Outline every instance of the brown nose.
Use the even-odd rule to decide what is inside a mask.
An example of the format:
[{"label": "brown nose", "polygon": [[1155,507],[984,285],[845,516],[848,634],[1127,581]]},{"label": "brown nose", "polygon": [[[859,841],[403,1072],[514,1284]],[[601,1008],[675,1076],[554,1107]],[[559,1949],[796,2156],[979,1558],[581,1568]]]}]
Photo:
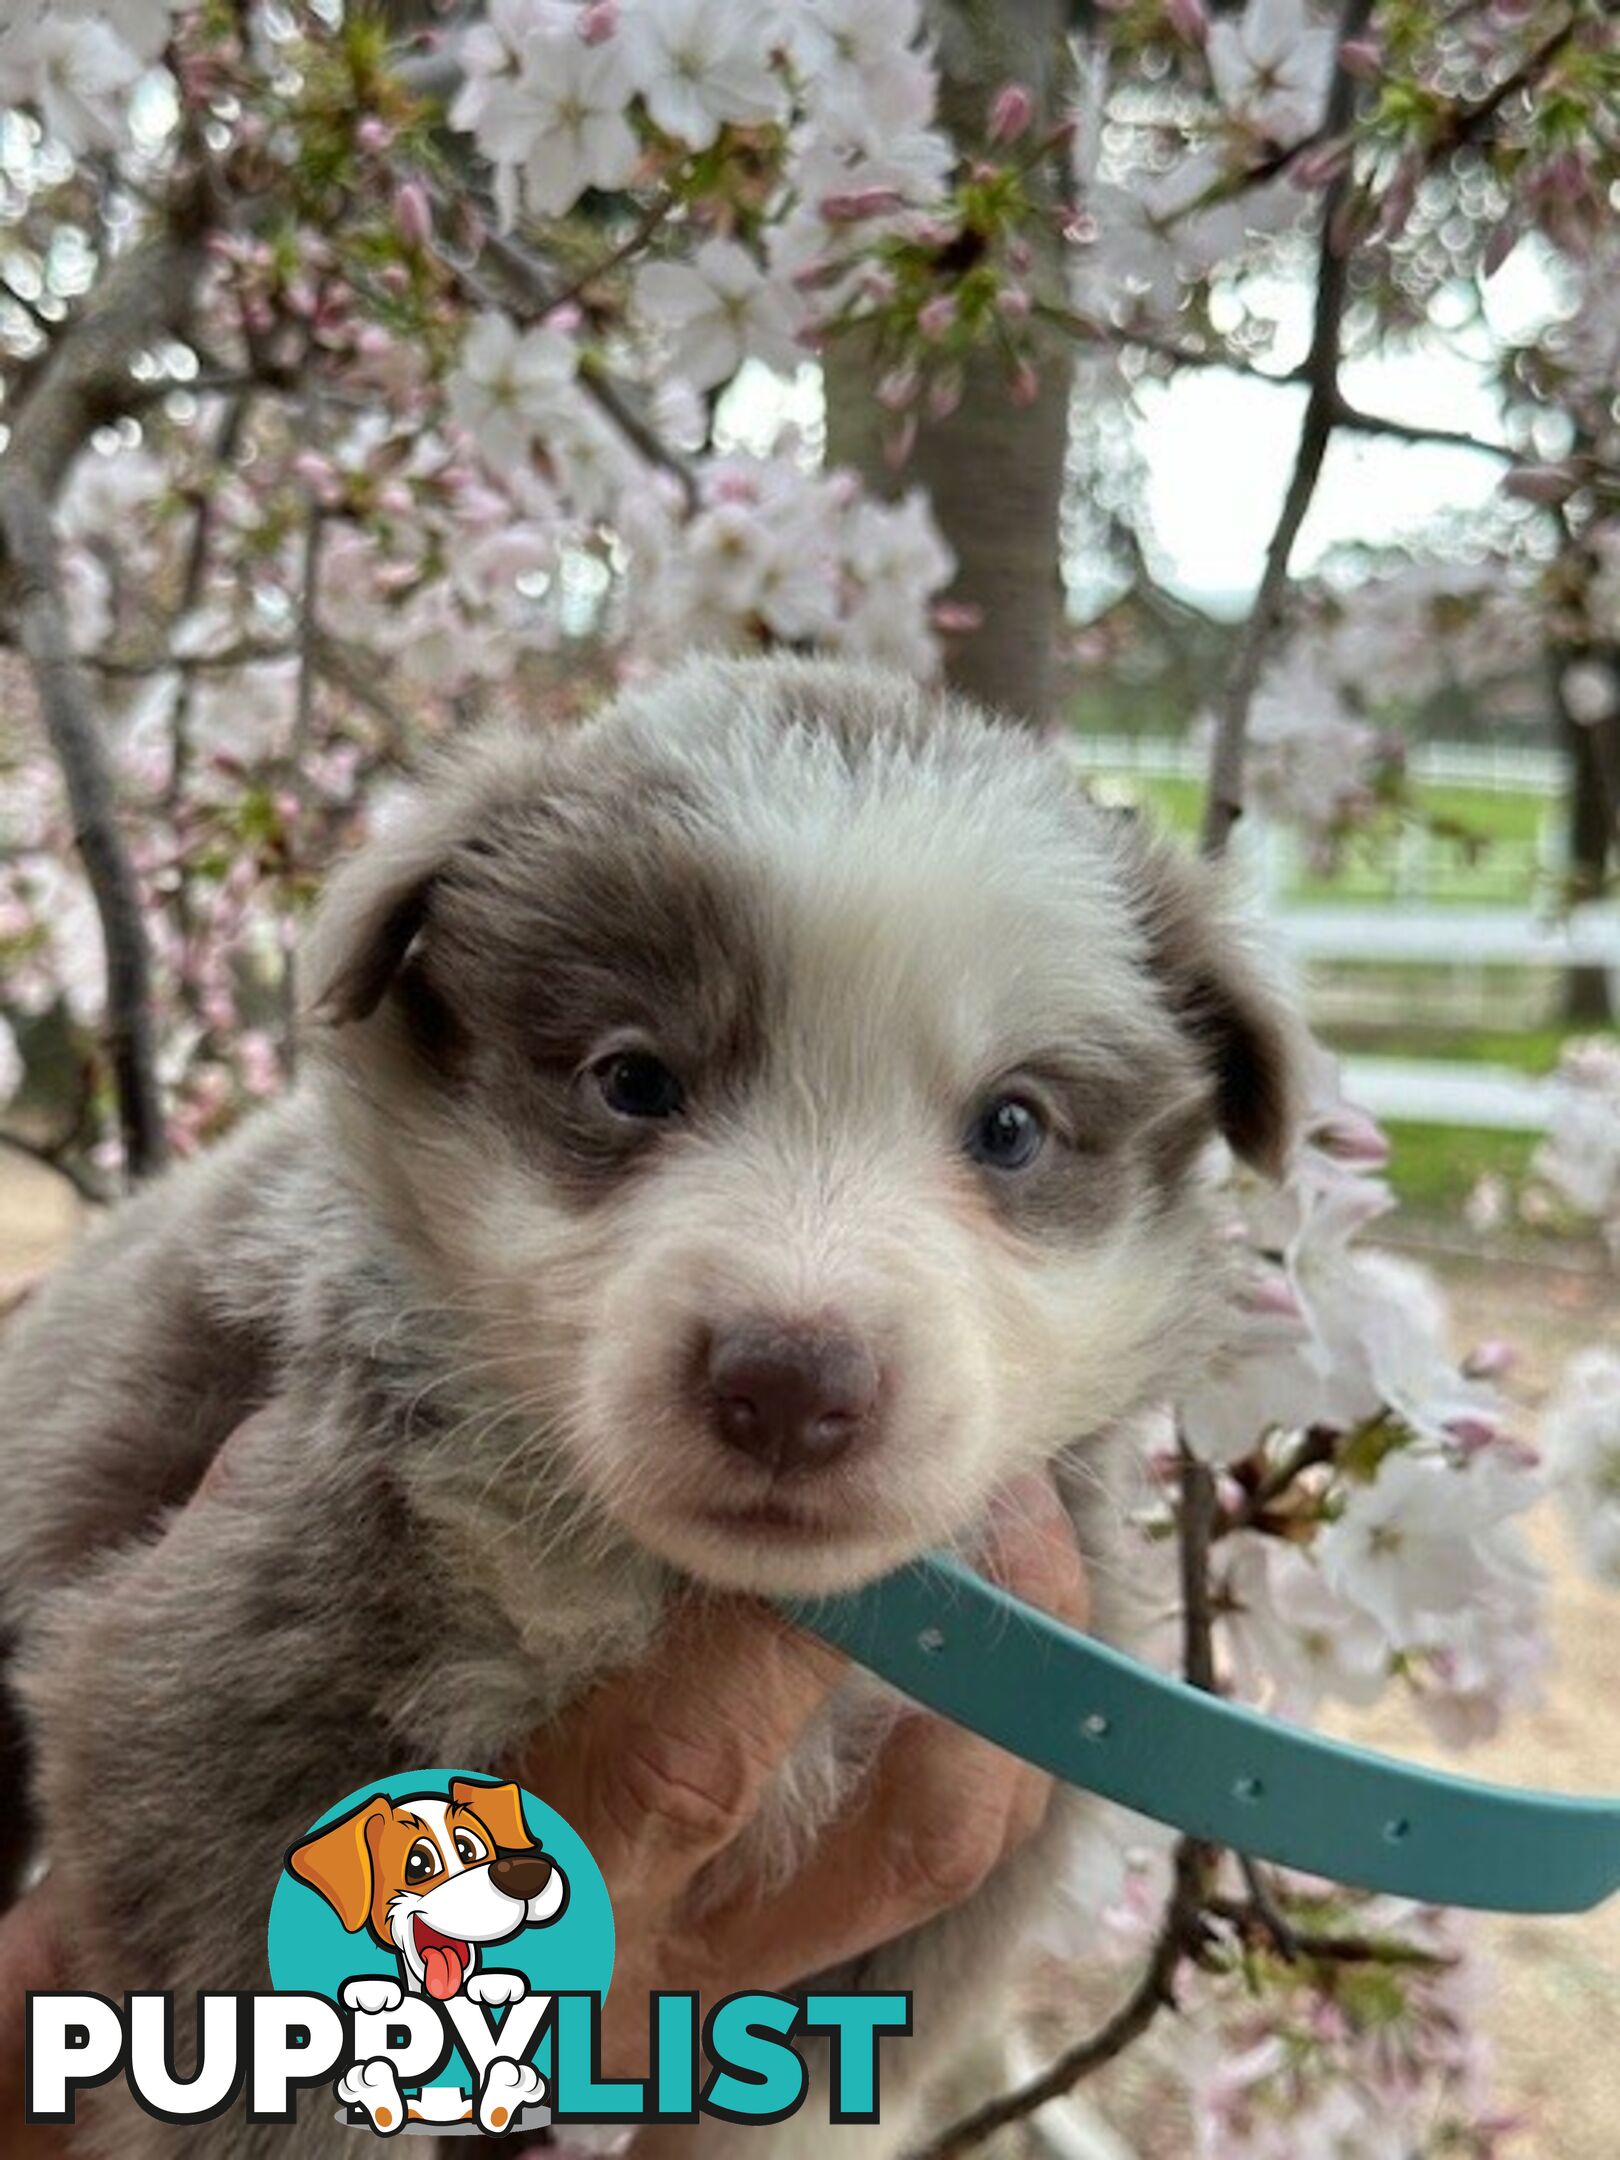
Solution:
[{"label": "brown nose", "polygon": [[776,1473],[815,1471],[840,1459],[871,1427],[879,1389],[879,1374],[871,1353],[856,1339],[839,1333],[790,1330],[764,1323],[749,1323],[717,1332],[709,1348],[707,1374],[715,1429],[721,1441]]},{"label": "brown nose", "polygon": [[546,1856],[536,1853],[517,1853],[498,1856],[490,1865],[490,1877],[495,1887],[515,1899],[526,1902],[537,1895],[545,1888],[552,1871],[552,1864]]}]

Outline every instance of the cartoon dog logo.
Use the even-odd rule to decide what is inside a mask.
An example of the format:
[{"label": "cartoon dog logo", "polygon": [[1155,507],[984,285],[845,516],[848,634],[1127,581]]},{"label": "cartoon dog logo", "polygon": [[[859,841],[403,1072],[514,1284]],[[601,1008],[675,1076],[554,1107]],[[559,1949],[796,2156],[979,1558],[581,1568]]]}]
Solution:
[{"label": "cartoon dog logo", "polygon": [[[526,1828],[518,1787],[456,1779],[445,1794],[422,1793],[395,1800],[380,1793],[293,1847],[285,1858],[288,1871],[323,1897],[349,1933],[365,1932],[397,1956],[400,1978],[351,1980],[343,1995],[350,2008],[380,2013],[399,2006],[405,1990],[446,2003],[460,1992],[479,2005],[507,2004],[522,1996],[526,1984],[519,1973],[480,1970],[480,1951],[560,1918],[568,1902],[567,1879]],[[451,2121],[474,2116],[485,2130],[506,2130],[524,2104],[539,2097],[544,2083],[534,2067],[496,2055],[481,2078],[476,2104],[454,2087],[445,2096],[461,2104]],[[389,2063],[379,2060],[358,2065],[339,2081],[339,2098],[366,2110],[374,2128],[388,2135],[411,2120],[441,2119],[416,2102],[403,2102]]]}]

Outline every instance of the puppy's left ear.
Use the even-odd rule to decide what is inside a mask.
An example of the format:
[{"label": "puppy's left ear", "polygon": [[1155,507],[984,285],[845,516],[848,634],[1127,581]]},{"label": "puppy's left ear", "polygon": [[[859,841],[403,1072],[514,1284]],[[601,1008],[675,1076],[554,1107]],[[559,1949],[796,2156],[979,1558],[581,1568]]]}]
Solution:
[{"label": "puppy's left ear", "polygon": [[1237,1156],[1273,1179],[1282,1175],[1298,1131],[1302,1112],[1306,1039],[1303,1024],[1258,957],[1250,933],[1237,921],[1224,873],[1135,828],[1128,839],[1128,884],[1166,1007],[1189,1038],[1212,1086],[1217,1126]]},{"label": "puppy's left ear", "polygon": [[399,831],[369,843],[335,874],[317,912],[305,950],[305,972],[311,988],[308,1014],[312,1020],[334,1026],[365,1019],[378,1008],[426,920],[433,883],[449,862],[459,830],[433,798],[423,798],[408,811]]},{"label": "puppy's left ear", "polygon": [[491,1833],[502,1853],[533,1848],[535,1842],[524,1821],[521,1792],[515,1784],[484,1785],[465,1780],[454,1780],[449,1788],[452,1801],[477,1813]]}]

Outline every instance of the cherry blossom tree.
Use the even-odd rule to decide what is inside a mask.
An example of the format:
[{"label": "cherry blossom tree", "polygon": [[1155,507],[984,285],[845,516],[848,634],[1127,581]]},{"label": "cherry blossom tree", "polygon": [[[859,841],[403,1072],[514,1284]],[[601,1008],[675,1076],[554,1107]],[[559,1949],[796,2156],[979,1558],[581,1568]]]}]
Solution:
[{"label": "cherry blossom tree", "polygon": [[[1620,32],[1602,0],[1251,0],[977,7],[964,0],[540,0],[19,0],[0,25],[0,659],[9,679],[0,826],[0,1094],[8,1137],[98,1196],[204,1144],[293,1071],[298,922],[328,860],[386,820],[422,747],[503,709],[545,726],[682,651],[786,646],[855,655],[973,690],[1021,725],[1054,725],[1065,647],[1113,634],[1066,619],[1060,571],[1068,525],[1097,517],[1133,591],[1153,596],[1151,533],[1086,458],[1098,430],[1148,379],[1216,367],[1263,378],[1300,403],[1298,447],[1252,606],[1198,723],[1211,756],[1203,843],[1218,854],[1251,802],[1298,823],[1324,856],[1400,788],[1380,704],[1440,670],[1459,682],[1544,664],[1580,766],[1586,890],[1610,875],[1620,797],[1620,474],[1611,203],[1620,180]],[[1466,1745],[1533,1698],[1546,1655],[1522,1518],[1550,1476],[1564,1482],[1595,1572],[1617,1573],[1614,1361],[1578,1364],[1549,1422],[1546,1472],[1494,1390],[1498,1350],[1456,1361],[1433,1287],[1360,1239],[1389,1206],[1382,1140],[1321,1061],[1305,1135],[1280,1189],[1219,1169],[1249,1287],[1222,1358],[1143,1450],[1135,1529],[1176,1624],[1142,1650],[1289,1718],[1406,1690],[1446,1745]],[[1494,2151],[1463,1933],[1454,1919],[1283,1877],[1188,1842],[1143,1854],[1125,1825],[1081,1902],[1136,1966],[1119,2012],[1032,2083],[938,2134],[934,2152],[967,2152],[1174,2014],[1207,2152]],[[1500,471],[1500,500],[1473,560],[1342,581],[1295,579],[1296,546],[1332,444],[1348,435],[1451,443]],[[1523,250],[1560,297],[1533,338],[1502,356],[1500,429],[1477,437],[1365,408],[1344,387],[1350,363],[1424,329],[1477,327],[1488,281]],[[1541,1172],[1574,1208],[1620,1222],[1613,1058],[1573,1053]],[[1275,298],[1308,292],[1310,328],[1295,356]]]}]

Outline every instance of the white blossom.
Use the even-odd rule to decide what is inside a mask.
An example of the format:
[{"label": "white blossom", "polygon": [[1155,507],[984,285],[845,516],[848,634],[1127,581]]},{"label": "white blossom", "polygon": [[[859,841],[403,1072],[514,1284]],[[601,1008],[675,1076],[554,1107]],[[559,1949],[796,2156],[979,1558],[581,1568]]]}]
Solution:
[{"label": "white blossom", "polygon": [[0,31],[0,102],[29,102],[36,106],[47,134],[72,153],[116,143],[123,133],[129,93],[144,71],[144,61],[125,39],[102,20],[72,20],[54,7],[15,21]]},{"label": "white blossom", "polygon": [[4,1014],[0,1014],[0,1107],[4,1107],[12,1101],[21,1088],[25,1075],[24,1064],[14,1028]]},{"label": "white blossom", "polygon": [[641,94],[650,118],[663,130],[697,151],[711,147],[724,123],[760,123],[780,116],[785,95],[769,64],[769,39],[774,26],[769,8],[737,5],[737,0],[634,0],[623,8],[617,38],[630,81]]},{"label": "white blossom", "polygon": [[1316,19],[1309,0],[1248,0],[1240,21],[1222,17],[1211,25],[1207,46],[1211,77],[1223,108],[1273,143],[1295,144],[1319,125],[1333,65],[1334,35],[1330,27]]},{"label": "white blossom", "polygon": [[922,25],[920,0],[801,0],[786,13],[793,56],[804,82],[806,102],[816,124],[829,138],[880,154],[886,141],[927,131],[933,117],[938,78],[927,56],[916,47]]},{"label": "white blossom", "polygon": [[521,332],[509,318],[493,312],[481,316],[468,333],[447,390],[450,416],[476,439],[483,454],[495,470],[527,462],[536,436],[543,436],[564,411],[564,395],[573,381],[577,364],[577,350],[565,333],[542,325]]},{"label": "white blossom", "polygon": [[614,189],[626,185],[635,170],[640,148],[626,113],[633,90],[617,40],[588,45],[573,27],[543,25],[527,31],[515,71],[489,81],[474,104],[474,131],[480,147],[496,168],[498,200],[510,218],[520,195],[532,213],[548,216],[564,215],[588,188]]},{"label": "white blossom", "polygon": [[1383,1629],[1369,1612],[1330,1587],[1313,1557],[1298,1548],[1250,1534],[1240,1537],[1227,1566],[1222,1603],[1225,1636],[1242,1693],[1266,1701],[1278,1715],[1307,1720],[1327,1697],[1364,1707],[1377,1699],[1389,1683],[1392,1649]]},{"label": "white blossom", "polygon": [[1395,1647],[1425,1640],[1425,1630],[1473,1602],[1490,1602],[1491,1593],[1510,1581],[1522,1563],[1502,1532],[1506,1518],[1531,1506],[1539,1491],[1534,1479],[1483,1458],[1461,1465],[1437,1454],[1408,1449],[1388,1454],[1369,1483],[1353,1485],[1338,1517],[1321,1532],[1316,1548],[1324,1581],[1347,1600],[1375,1617]]},{"label": "white blossom", "polygon": [[794,338],[794,314],[787,297],[740,244],[728,239],[711,239],[698,248],[689,263],[655,262],[641,268],[634,284],[640,313],[673,334],[673,366],[698,389],[707,389],[729,380],[749,356],[781,370],[790,370],[804,357]]},{"label": "white blossom", "polygon": [[1595,1347],[1576,1355],[1566,1368],[1542,1425],[1550,1471],[1561,1492],[1569,1524],[1584,1564],[1594,1578],[1620,1589],[1620,1351]]},{"label": "white blossom", "polygon": [[1535,1154],[1532,1168],[1576,1211],[1597,1221],[1615,1250],[1620,1252],[1620,1044],[1607,1037],[1594,1037],[1565,1044],[1554,1080],[1547,1136]]}]

